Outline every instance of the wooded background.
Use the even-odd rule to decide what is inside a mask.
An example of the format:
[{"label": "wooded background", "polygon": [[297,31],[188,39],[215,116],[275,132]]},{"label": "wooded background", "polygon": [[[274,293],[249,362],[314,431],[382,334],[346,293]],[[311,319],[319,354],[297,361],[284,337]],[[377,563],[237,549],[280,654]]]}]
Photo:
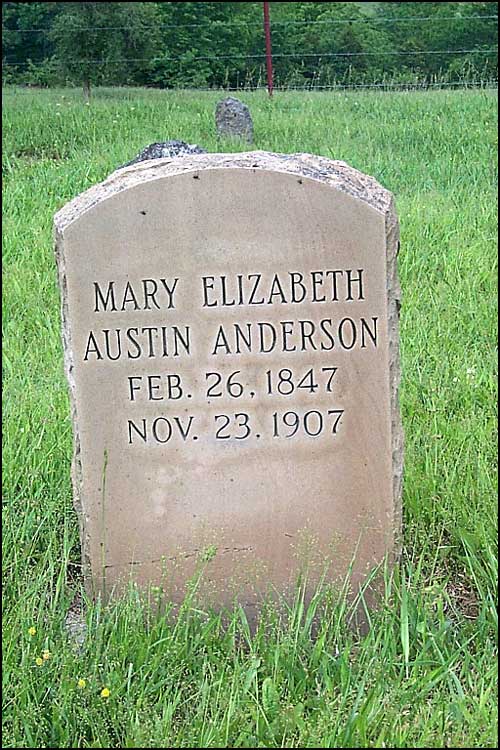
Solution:
[{"label": "wooded background", "polygon": [[[3,2],[3,82],[41,86],[64,85],[127,85],[169,88],[255,88],[266,84],[262,2]],[[274,2],[270,3],[275,87],[322,88],[369,85],[450,85],[490,83],[497,80],[497,2]]]}]

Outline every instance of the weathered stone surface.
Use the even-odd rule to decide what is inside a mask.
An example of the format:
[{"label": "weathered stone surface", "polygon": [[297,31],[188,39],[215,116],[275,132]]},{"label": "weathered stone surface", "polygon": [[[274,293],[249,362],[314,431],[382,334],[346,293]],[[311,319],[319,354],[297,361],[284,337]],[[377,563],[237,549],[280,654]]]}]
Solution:
[{"label": "weathered stone surface", "polygon": [[249,143],[253,142],[253,123],[249,108],[242,102],[236,98],[232,97],[228,97],[217,104],[215,115],[217,133],[219,137],[239,138]]},{"label": "weathered stone surface", "polygon": [[286,593],[306,555],[315,557],[316,574],[326,558],[331,560],[330,576],[344,576],[354,556],[352,583],[356,588],[373,565],[397,554],[401,520],[402,434],[398,404],[399,370],[398,320],[400,292],[397,276],[398,224],[391,194],[371,178],[340,162],[306,154],[286,155],[252,152],[241,154],[202,154],[140,163],[120,171],[66,205],[55,217],[56,247],[61,292],[65,365],[70,388],[74,437],[73,487],[80,520],[84,568],[89,592],[108,592],[130,580],[164,585],[172,596],[180,597],[201,553],[212,546],[218,550],[208,569],[208,601],[226,604],[235,592],[251,612],[269,586]]},{"label": "weathered stone surface", "polygon": [[206,153],[206,150],[195,144],[188,144],[180,140],[169,140],[169,141],[150,144],[141,151],[135,158],[128,162],[120,168],[126,167],[142,161],[188,155],[202,153]]},{"label": "weathered stone surface", "polygon": [[84,604],[80,596],[76,595],[67,613],[64,624],[67,635],[69,639],[76,651],[82,651],[87,634],[87,627],[84,610]]}]

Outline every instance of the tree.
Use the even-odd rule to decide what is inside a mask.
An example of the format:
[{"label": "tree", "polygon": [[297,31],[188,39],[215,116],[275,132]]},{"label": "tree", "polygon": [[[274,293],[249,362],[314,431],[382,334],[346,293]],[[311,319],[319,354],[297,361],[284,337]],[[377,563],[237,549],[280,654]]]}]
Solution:
[{"label": "tree", "polygon": [[[58,12],[57,3],[49,2],[22,2],[20,3],[4,3],[2,7],[2,41],[4,64],[4,77],[7,70],[12,80],[24,82],[27,77],[27,71],[30,65],[36,65],[50,57],[53,53],[53,45],[48,37],[47,32]],[[40,31],[33,31],[33,29],[40,29]]]},{"label": "tree", "polygon": [[262,40],[262,3],[240,2],[164,2],[158,4],[162,22],[162,36],[164,57],[157,60],[152,80],[156,85],[169,86],[206,87],[227,85],[235,87],[245,82],[245,75],[252,59],[250,55],[255,38]]},{"label": "tree", "polygon": [[67,75],[76,77],[82,85],[85,98],[89,101],[91,85],[112,80],[115,84],[132,82],[136,76],[150,65],[159,43],[158,10],[155,3],[143,2],[69,2],[60,4],[60,12],[54,22],[51,33],[56,55]]},{"label": "tree", "polygon": [[[261,85],[265,77],[265,53],[261,2],[14,2],[3,4],[4,81],[53,85],[81,82],[88,98],[91,85],[150,85],[162,87],[239,87]],[[497,2],[272,2],[271,17],[275,87],[367,84],[385,81],[402,82],[491,81],[497,77],[497,28],[494,17],[498,12]]]}]

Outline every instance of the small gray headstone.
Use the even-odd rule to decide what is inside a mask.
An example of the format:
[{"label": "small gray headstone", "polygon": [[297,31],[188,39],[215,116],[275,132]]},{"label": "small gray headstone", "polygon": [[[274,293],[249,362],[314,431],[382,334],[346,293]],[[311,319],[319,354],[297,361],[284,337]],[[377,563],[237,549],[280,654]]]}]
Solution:
[{"label": "small gray headstone", "polygon": [[219,137],[230,137],[243,139],[249,143],[253,142],[253,124],[249,108],[241,101],[233,97],[228,97],[217,104],[215,115],[217,132]]},{"label": "small gray headstone", "polygon": [[160,142],[151,144],[144,148],[135,158],[120,167],[122,168],[132,165],[141,161],[192,154],[206,153],[206,150],[195,144],[188,144],[180,140],[170,140],[165,142]]}]

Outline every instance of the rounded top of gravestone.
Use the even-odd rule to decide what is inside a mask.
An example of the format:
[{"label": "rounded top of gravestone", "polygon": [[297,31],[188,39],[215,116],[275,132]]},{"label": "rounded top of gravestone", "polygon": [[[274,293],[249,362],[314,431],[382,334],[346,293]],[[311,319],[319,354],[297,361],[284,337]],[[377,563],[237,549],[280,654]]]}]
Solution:
[{"label": "rounded top of gravestone", "polygon": [[216,109],[219,109],[223,107],[235,107],[241,109],[248,110],[248,106],[243,103],[242,101],[235,97],[229,96],[218,102]]},{"label": "rounded top of gravestone", "polygon": [[356,170],[344,162],[306,153],[284,154],[261,151],[250,151],[235,153],[195,153],[140,161],[112,173],[101,183],[95,185],[69,202],[58,211],[55,217],[56,227],[60,231],[98,203],[124,190],[146,182],[192,172],[194,176],[202,175],[204,170],[229,170],[240,169],[254,171],[273,171],[293,175],[298,180],[311,180],[323,183],[367,204],[380,213],[387,214],[392,213],[393,195],[373,178]]},{"label": "rounded top of gravestone", "polygon": [[195,144],[189,144],[180,140],[171,140],[164,142],[159,142],[148,145],[133,159],[120,167],[121,168],[129,166],[142,161],[193,154],[206,153],[206,150]]},{"label": "rounded top of gravestone", "polygon": [[253,124],[249,108],[245,104],[235,97],[228,97],[223,100],[219,101],[216,107],[215,116],[218,136],[241,138],[251,142],[253,138]]}]

